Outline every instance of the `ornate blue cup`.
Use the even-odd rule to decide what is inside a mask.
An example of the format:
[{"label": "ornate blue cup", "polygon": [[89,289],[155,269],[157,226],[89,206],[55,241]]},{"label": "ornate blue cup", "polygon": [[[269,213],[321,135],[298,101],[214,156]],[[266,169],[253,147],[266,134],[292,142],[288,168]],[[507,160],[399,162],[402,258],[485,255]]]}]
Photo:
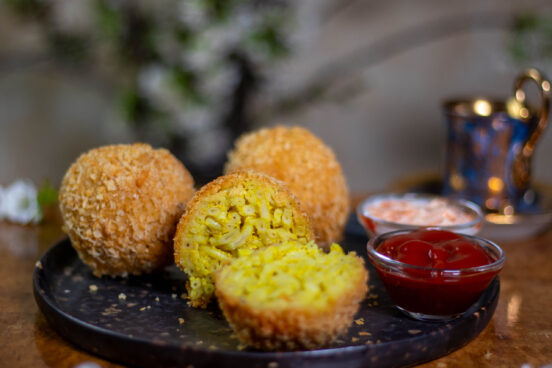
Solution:
[{"label": "ornate blue cup", "polygon": [[[514,97],[505,102],[481,98],[464,100],[448,101],[443,104],[448,129],[444,189],[445,194],[470,200],[477,203],[485,210],[509,215],[523,210],[532,204],[535,196],[530,187],[531,171],[531,160],[535,146],[547,124],[549,107],[550,83],[541,73],[534,69],[527,69],[517,79],[514,86]],[[531,80],[536,82],[539,87],[541,99],[541,106],[538,112],[527,107],[525,103],[525,94],[522,88],[524,83]]]}]

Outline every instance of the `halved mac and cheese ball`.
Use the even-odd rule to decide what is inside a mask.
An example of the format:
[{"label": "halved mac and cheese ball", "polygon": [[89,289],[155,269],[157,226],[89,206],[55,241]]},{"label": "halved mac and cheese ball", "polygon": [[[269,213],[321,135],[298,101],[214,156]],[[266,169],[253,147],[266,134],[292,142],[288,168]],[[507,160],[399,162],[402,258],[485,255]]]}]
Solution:
[{"label": "halved mac and cheese ball", "polygon": [[332,149],[306,129],[299,127],[291,127],[277,126],[273,128],[266,128],[244,135],[237,140],[233,151],[229,153],[227,162],[225,166],[225,172],[229,173],[238,170],[255,170],[264,173],[284,182],[291,192],[297,197],[303,208],[311,218],[317,243],[325,247],[342,238],[345,225],[350,210],[348,187],[340,165]]},{"label": "halved mac and cheese ball", "polygon": [[301,210],[297,201],[282,183],[261,173],[251,172],[238,172],[220,177],[201,188],[188,204],[185,212],[181,217],[174,240],[175,262],[188,276],[187,288],[190,305],[197,307],[205,307],[214,295],[214,273],[237,257],[250,254],[253,250],[289,240],[294,240],[299,244],[305,244],[313,238],[309,220],[306,214]]},{"label": "halved mac and cheese ball", "polygon": [[193,179],[185,167],[166,149],[153,149],[150,145],[137,143],[130,145],[112,145],[93,149],[83,154],[70,166],[63,179],[59,193],[59,203],[63,221],[63,229],[68,235],[81,260],[92,268],[94,275],[125,276],[132,274],[138,275],[159,269],[172,262],[172,241],[177,223],[194,191]]},{"label": "halved mac and cheese ball", "polygon": [[248,257],[239,258],[223,268],[216,276],[216,293],[220,307],[239,340],[244,344],[263,350],[283,350],[312,349],[326,346],[346,331],[351,324],[361,302],[367,291],[368,274],[364,266],[364,261],[353,252],[346,255],[338,244],[332,244],[327,254],[312,243],[302,245],[290,240],[281,244],[258,250]]}]

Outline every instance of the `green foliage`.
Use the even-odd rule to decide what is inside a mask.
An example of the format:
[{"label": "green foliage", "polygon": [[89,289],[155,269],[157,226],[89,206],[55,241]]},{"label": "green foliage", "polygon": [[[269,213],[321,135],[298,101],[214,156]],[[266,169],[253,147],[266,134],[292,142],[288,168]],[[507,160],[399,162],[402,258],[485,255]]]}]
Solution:
[{"label": "green foliage", "polygon": [[119,4],[119,7],[114,7],[108,0],[96,0],[95,4],[96,16],[101,35],[107,39],[112,44],[123,62],[128,65],[138,65],[158,58],[156,51],[153,38],[154,25],[152,19],[136,10],[133,6],[123,3]]},{"label": "green foliage", "polygon": [[201,95],[196,87],[196,80],[197,76],[193,72],[184,69],[180,67],[174,67],[171,72],[171,80],[173,85],[181,94],[184,98],[193,104],[200,104],[205,103],[205,99]]},{"label": "green foliage", "polygon": [[41,16],[48,11],[48,2],[39,0],[4,0],[6,4],[16,12],[21,15],[26,16]]},{"label": "green foliage", "polygon": [[212,17],[216,20],[220,21],[226,19],[235,5],[236,5],[237,0],[204,0],[204,5],[209,11]]},{"label": "green foliage", "polygon": [[515,22],[514,29],[519,32],[531,31],[539,27],[542,21],[535,14],[529,13],[521,14],[517,17]]},{"label": "green foliage", "polygon": [[125,121],[137,125],[142,123],[144,119],[148,112],[148,107],[147,102],[138,93],[137,88],[129,88],[123,90],[120,95],[119,100],[119,104],[120,110]]},{"label": "green foliage", "polygon": [[58,199],[58,192],[55,187],[53,187],[49,181],[44,181],[38,190],[37,195],[37,201],[39,205],[42,214],[47,207],[57,204]]},{"label": "green foliage", "polygon": [[512,31],[512,35],[509,44],[509,49],[512,57],[516,62],[520,63],[537,59],[552,59],[552,16],[539,15],[532,13],[523,13],[516,17]]},{"label": "green foliage", "polygon": [[183,25],[177,25],[173,31],[175,39],[182,45],[185,46],[189,44],[193,38],[193,32],[191,32],[188,28]]},{"label": "green foliage", "polygon": [[50,30],[47,35],[54,56],[60,60],[78,63],[81,63],[88,59],[89,55],[89,41],[87,37],[79,34],[70,34],[57,32],[53,30]]},{"label": "green foliage", "polygon": [[[288,53],[288,33],[293,6],[289,0],[176,0],[167,2],[124,0],[92,0],[84,6],[66,6],[71,1],[27,0],[5,0],[24,13],[42,13],[34,19],[41,28],[54,55],[69,61],[82,63],[87,72],[106,73],[118,97],[116,102],[123,118],[143,141],[165,143],[200,168],[213,166],[216,160],[222,161],[225,154],[222,149],[196,154],[197,150],[186,151],[191,143],[209,136],[209,131],[213,131],[220,140],[229,140],[231,135],[220,133],[238,129],[232,121],[239,121],[242,126],[247,125],[247,101],[252,95],[251,91],[267,70],[266,66]],[[68,12],[83,12],[74,17],[54,17]],[[75,24],[74,19],[83,19],[83,24]]]},{"label": "green foliage", "polygon": [[254,32],[251,36],[251,41],[261,47],[270,54],[271,57],[280,57],[288,53],[288,49],[284,41],[283,37],[280,33],[279,28],[274,24],[267,23]]},{"label": "green foliage", "polygon": [[115,40],[122,34],[123,28],[123,13],[113,8],[104,0],[97,0],[95,3],[95,7],[98,24],[100,30],[105,37]]}]

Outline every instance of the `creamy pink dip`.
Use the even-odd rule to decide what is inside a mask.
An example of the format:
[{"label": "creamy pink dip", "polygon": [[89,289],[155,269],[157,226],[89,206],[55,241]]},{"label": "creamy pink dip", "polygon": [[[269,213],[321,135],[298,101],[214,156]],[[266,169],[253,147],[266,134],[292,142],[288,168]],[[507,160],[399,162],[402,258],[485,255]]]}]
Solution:
[{"label": "creamy pink dip", "polygon": [[428,226],[442,226],[457,225],[467,223],[475,219],[474,215],[465,212],[460,208],[451,204],[445,200],[441,199],[434,199],[429,201],[420,199],[382,199],[366,205],[364,209],[366,215],[375,218],[391,222],[409,225]]}]

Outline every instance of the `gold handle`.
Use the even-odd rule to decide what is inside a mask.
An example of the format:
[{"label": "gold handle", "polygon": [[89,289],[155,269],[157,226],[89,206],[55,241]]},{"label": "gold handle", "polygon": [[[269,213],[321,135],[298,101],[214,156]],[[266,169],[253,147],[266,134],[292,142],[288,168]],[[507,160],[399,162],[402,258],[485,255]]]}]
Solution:
[{"label": "gold handle", "polygon": [[[538,122],[535,127],[529,138],[516,158],[514,164],[514,182],[518,188],[522,188],[526,186],[530,179],[530,172],[531,168],[530,161],[534,151],[537,142],[547,126],[549,110],[551,84],[537,69],[531,68],[522,72],[517,78],[514,84],[514,97],[520,106],[525,106],[526,95],[522,88],[526,81],[534,81],[538,86],[541,99],[541,107],[538,113]],[[522,117],[528,117],[528,114],[523,114]]]}]

